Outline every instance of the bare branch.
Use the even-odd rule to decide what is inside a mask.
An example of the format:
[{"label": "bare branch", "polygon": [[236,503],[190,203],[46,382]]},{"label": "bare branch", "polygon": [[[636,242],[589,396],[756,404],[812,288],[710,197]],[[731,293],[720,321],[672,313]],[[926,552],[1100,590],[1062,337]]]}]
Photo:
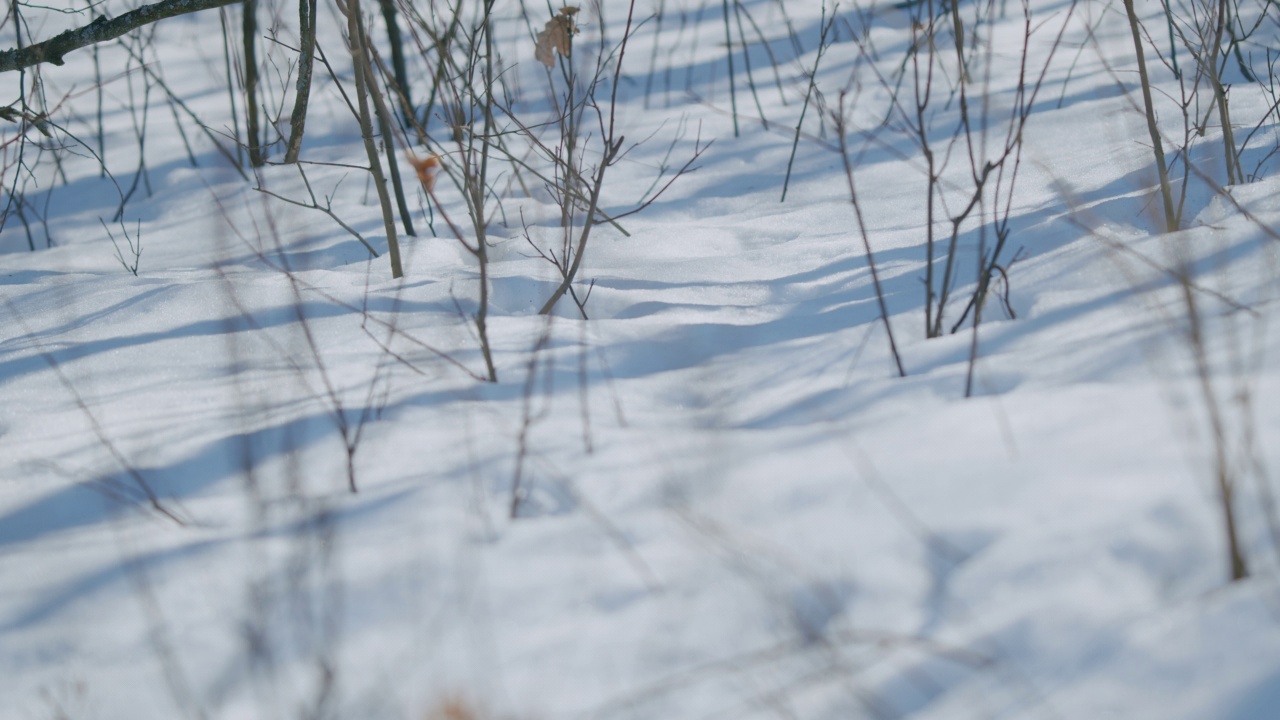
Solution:
[{"label": "bare branch", "polygon": [[229,5],[240,0],[163,0],[157,3],[144,6],[115,18],[99,17],[88,25],[66,31],[50,39],[30,46],[0,51],[0,72],[12,71],[47,62],[60,66],[64,64],[64,55],[87,46],[115,39],[137,28],[171,17]]}]

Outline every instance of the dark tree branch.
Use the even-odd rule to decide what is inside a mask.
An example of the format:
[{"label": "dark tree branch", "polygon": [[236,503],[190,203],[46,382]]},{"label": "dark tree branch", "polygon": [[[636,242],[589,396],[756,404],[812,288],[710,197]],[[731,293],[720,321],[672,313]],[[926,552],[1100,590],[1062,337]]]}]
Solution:
[{"label": "dark tree branch", "polygon": [[0,51],[0,72],[13,71],[46,62],[61,66],[67,53],[91,45],[115,39],[137,28],[171,17],[233,4],[241,0],[163,0],[157,3],[144,6],[114,18],[99,17],[88,25],[66,31],[48,40],[29,46]]}]

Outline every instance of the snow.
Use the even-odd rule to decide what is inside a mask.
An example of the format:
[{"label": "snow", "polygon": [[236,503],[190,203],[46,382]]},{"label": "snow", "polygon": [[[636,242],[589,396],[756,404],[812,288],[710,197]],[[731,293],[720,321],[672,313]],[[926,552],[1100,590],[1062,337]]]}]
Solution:
[{"label": "snow", "polygon": [[[559,279],[524,239],[558,248],[559,211],[545,189],[511,190],[491,230],[489,331],[499,382],[489,383],[470,318],[478,306],[478,267],[437,218],[431,236],[417,194],[419,237],[402,237],[404,279],[326,216],[256,193],[186,118],[193,168],[159,89],[153,92],[144,154],[150,179],[126,203],[123,224],[143,241],[137,277],[121,268],[101,218],[123,246],[116,190],[82,149],[61,178],[42,165],[26,196],[49,217],[32,225],[37,251],[14,216],[0,234],[0,718],[425,718],[456,700],[492,718],[1131,718],[1265,720],[1280,716],[1280,578],[1270,499],[1280,461],[1280,336],[1274,330],[1280,274],[1272,102],[1238,77],[1230,100],[1242,129],[1266,119],[1243,157],[1260,178],[1222,192],[1193,177],[1181,232],[1161,235],[1159,199],[1122,6],[1034,2],[1031,69],[1042,68],[1056,30],[1067,25],[1026,130],[1005,258],[1012,315],[993,297],[978,328],[972,397],[964,397],[974,330],[924,337],[924,167],[912,138],[888,129],[863,143],[888,94],[863,70],[851,134],[857,189],[906,378],[895,371],[830,120],[810,106],[784,203],[779,198],[825,11],[810,2],[744,2],[772,39],[784,94],[758,42],[750,55],[769,129],[762,127],[737,54],[739,137],[733,134],[719,4],[639,1],[641,25],[626,56],[619,129],[635,148],[607,175],[604,208],[621,213],[693,152],[695,137],[715,141],[687,174],[642,212],[594,230],[577,291],[593,283],[584,321],[566,296],[550,318],[535,315]],[[232,132],[217,11],[162,22],[149,56],[185,102],[218,132]],[[129,109],[144,80],[119,46],[102,45],[106,94],[107,165],[126,188],[140,162]],[[355,121],[326,75],[313,100],[303,158],[352,166],[367,162]],[[358,169],[314,164],[306,172],[315,193],[381,251],[387,245],[375,196]],[[42,72],[50,98],[71,92],[63,124],[92,145],[95,79],[87,49]],[[520,112],[542,112],[546,82],[516,3],[499,2],[504,60],[524,85]],[[1024,20],[1010,4],[986,87],[991,143],[1003,143]],[[1210,409],[1219,413],[1250,578],[1229,583]],[[858,10],[845,5],[817,81],[830,104],[858,66]],[[903,61],[911,20],[899,9],[876,11],[870,36],[886,72]],[[624,2],[584,9],[578,51],[622,37]],[[1190,266],[1214,406],[1206,403],[1177,268]],[[946,312],[948,330],[973,289],[976,222],[961,232],[960,283]],[[1222,182],[1220,133],[1212,126],[1191,155],[1206,176]],[[270,165],[256,182],[288,198],[306,197],[295,168]],[[337,10],[325,8],[321,43],[346,83]],[[1163,130],[1178,136],[1177,80],[1159,75]],[[950,211],[967,190],[962,139],[947,174]],[[1160,43],[1161,6],[1138,3]],[[455,190],[440,191],[455,221],[467,217]],[[959,112],[942,101],[931,111],[942,128]],[[181,525],[151,506],[141,479]],[[1272,26],[1254,42],[1275,45]]]}]

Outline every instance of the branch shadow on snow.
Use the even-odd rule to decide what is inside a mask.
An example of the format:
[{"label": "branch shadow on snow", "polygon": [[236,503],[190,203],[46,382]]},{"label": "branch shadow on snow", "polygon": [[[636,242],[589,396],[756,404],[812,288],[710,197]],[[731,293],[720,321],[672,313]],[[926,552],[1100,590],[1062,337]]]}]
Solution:
[{"label": "branch shadow on snow", "polygon": [[[196,453],[168,465],[134,467],[135,471],[146,481],[162,503],[194,498],[220,482],[240,476],[246,466],[257,467],[273,460],[304,451],[335,434],[334,422],[328,413],[319,412],[260,429],[226,435],[206,445]],[[146,512],[147,497],[128,471],[121,470],[98,475],[87,481],[63,488],[0,516],[0,548],[34,541],[63,532],[120,520],[120,514],[132,508]]]},{"label": "branch shadow on snow", "polygon": [[[333,303],[316,300],[293,304],[284,304],[253,311],[252,316],[243,314],[192,321],[175,327],[68,344],[61,348],[48,350],[49,354],[61,366],[132,348],[144,347],[155,342],[254,333],[266,329],[291,326],[297,322],[300,312],[310,321],[356,315],[350,310]],[[5,345],[23,348],[44,344],[59,336],[144,302],[157,300],[173,289],[170,285],[147,290],[94,312],[66,322],[52,329],[35,332],[9,340]],[[0,382],[10,382],[48,369],[48,361],[37,351],[0,360]],[[446,312],[451,314],[451,310],[439,305],[405,299],[371,296],[368,305],[369,312]],[[46,291],[57,295],[58,289]]]},{"label": "branch shadow on snow", "polygon": [[[175,547],[153,550],[116,562],[109,563],[69,580],[47,594],[32,600],[26,608],[7,620],[0,621],[0,635],[49,621],[73,604],[92,603],[94,594],[129,584],[128,573],[140,571],[162,571],[174,566],[205,562],[211,554],[243,541],[238,535],[210,539],[194,540]],[[347,522],[374,515],[401,502],[409,491],[405,490],[376,497],[366,497],[322,511],[334,515],[333,520]],[[308,515],[279,523],[254,535],[259,538],[292,538],[313,530],[313,518]],[[232,436],[216,443],[196,457],[178,465],[185,467],[209,455],[211,451],[239,441],[238,437]],[[115,509],[103,507],[103,515],[95,521],[111,521],[113,515],[119,508],[118,504]],[[51,505],[40,510],[40,516],[48,520],[56,509]],[[0,519],[0,527],[7,527],[12,514]],[[98,494],[81,486],[75,488],[91,495]],[[12,537],[0,535],[0,542],[9,542]],[[102,497],[103,504],[111,502]],[[64,504],[62,510],[70,509]]]}]

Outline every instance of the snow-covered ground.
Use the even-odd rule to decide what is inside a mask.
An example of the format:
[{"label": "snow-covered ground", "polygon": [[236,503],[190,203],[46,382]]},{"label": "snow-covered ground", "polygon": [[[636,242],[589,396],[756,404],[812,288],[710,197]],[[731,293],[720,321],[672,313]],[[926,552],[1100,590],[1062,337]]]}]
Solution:
[{"label": "snow-covered ground", "polygon": [[[780,199],[827,12],[817,1],[744,0],[728,29],[751,40],[753,99],[739,46],[730,98],[722,3],[640,0],[619,93],[618,129],[636,148],[607,175],[603,208],[622,213],[708,139],[713,145],[648,208],[593,232],[577,291],[591,289],[584,321],[567,296],[550,319],[536,314],[558,279],[522,236],[553,246],[560,214],[545,191],[499,180],[503,212],[493,220],[489,329],[498,381],[489,384],[470,318],[478,306],[477,265],[438,219],[425,230],[423,192],[412,194],[420,235],[402,238],[406,274],[401,280],[330,218],[253,190],[306,198],[294,167],[270,165],[246,183],[158,87],[150,90],[145,178],[124,208],[123,226],[143,243],[136,276],[122,269],[105,226],[132,260],[115,213],[120,196],[92,159],[97,97],[90,49],[41,70],[49,98],[70,97],[54,118],[83,142],[60,175],[46,154],[26,189],[28,230],[11,214],[0,239],[0,718],[449,718],[450,703],[489,718],[996,718],[1268,720],[1280,717],[1280,514],[1270,501],[1280,467],[1280,243],[1274,102],[1228,67],[1237,140],[1262,121],[1241,157],[1253,181],[1223,191],[1221,127],[1196,138],[1182,232],[1160,235],[1160,201],[1123,4],[1033,2],[1028,77],[1046,77],[1026,126],[1012,203],[1003,278],[985,307],[967,399],[973,329],[925,338],[925,164],[900,120],[877,130],[897,81],[910,108],[910,10],[840,6],[810,99],[784,202]],[[233,133],[217,10],[161,22],[147,58],[191,111],[219,132]],[[970,66],[973,124],[1002,144],[1018,80],[1024,18],[1012,3],[979,31],[996,42]],[[102,45],[106,164],[126,192],[137,171],[145,76],[118,45]],[[304,160],[367,164],[356,123],[326,74],[312,103]],[[307,178],[381,252],[386,244],[376,198],[358,169],[312,164]],[[516,2],[499,2],[503,58],[532,118],[547,84]],[[846,89],[847,139],[860,206],[906,377],[898,377],[830,115]],[[948,331],[973,291],[976,252],[993,242],[991,195],[959,236],[960,283],[946,310]],[[582,10],[576,61],[621,39],[626,2]],[[1230,480],[1249,578],[1230,583],[1218,469]],[[1163,131],[1181,138],[1177,79],[1154,64]],[[350,80],[335,9],[321,4],[322,44],[344,84]],[[940,154],[959,118],[959,98],[938,89],[930,115]],[[963,137],[951,147],[946,213],[958,213],[969,167]],[[1161,5],[1141,2],[1151,41],[1168,51]],[[1254,59],[1280,42],[1270,19],[1244,48]],[[456,191],[442,182],[440,196],[456,221],[467,217]],[[38,39],[80,20],[62,17],[31,26]],[[292,5],[274,11],[289,45]],[[0,79],[16,99],[18,73]]]}]

